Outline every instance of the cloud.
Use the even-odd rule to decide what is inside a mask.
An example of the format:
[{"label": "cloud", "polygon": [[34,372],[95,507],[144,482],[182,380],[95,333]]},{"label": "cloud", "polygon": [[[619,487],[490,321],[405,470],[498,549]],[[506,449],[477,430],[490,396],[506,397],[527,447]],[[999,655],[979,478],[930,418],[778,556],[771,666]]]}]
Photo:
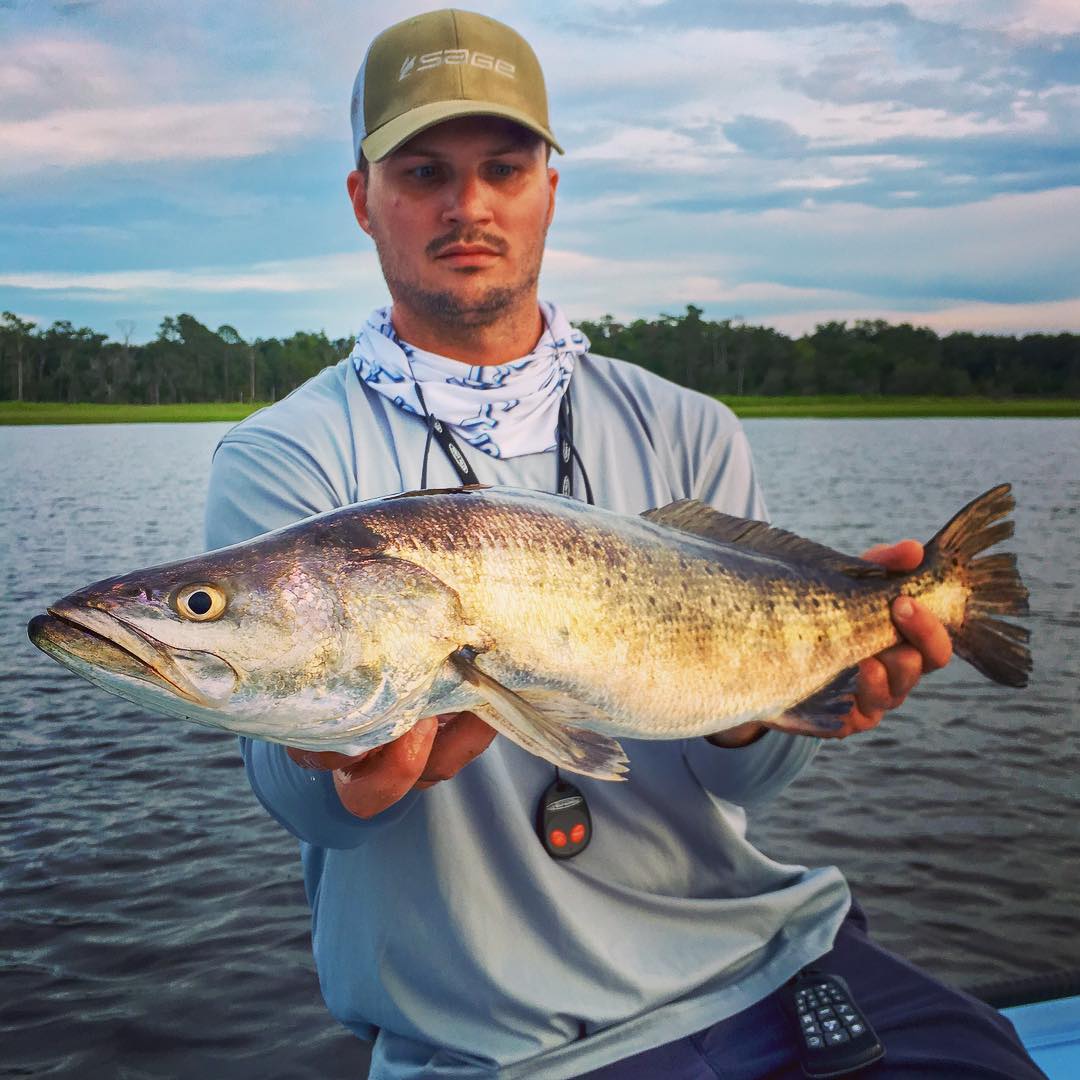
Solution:
[{"label": "cloud", "polygon": [[971,331],[1015,335],[1034,333],[1076,333],[1080,323],[1080,297],[1059,301],[1032,303],[984,303],[913,309],[890,305],[836,306],[769,316],[765,322],[791,336],[812,332],[815,326],[825,322],[881,319],[893,324],[908,323],[915,326],[928,327],[943,335],[955,332]]},{"label": "cloud", "polygon": [[546,253],[542,278],[542,294],[561,298],[574,318],[594,318],[604,312],[623,319],[661,310],[681,312],[687,304],[722,306],[730,310],[756,310],[773,305],[842,303],[853,294],[812,286],[793,286],[771,281],[739,281],[724,274],[715,260],[707,256],[688,259],[680,255],[627,258],[605,257],[559,247]]},{"label": "cloud", "polygon": [[[567,231],[553,239],[558,251],[594,252],[594,261],[549,262],[543,279],[548,293],[572,304],[579,318],[608,310],[623,318],[681,308],[688,302],[704,305],[710,317],[723,318],[738,313],[750,320],[806,328],[825,318],[890,317],[917,318],[947,308],[971,330],[985,325],[1005,329],[1060,328],[1076,309],[1054,307],[1080,293],[1080,252],[1066,223],[1080,218],[1080,185],[1051,191],[1012,195],[951,207],[905,206],[887,210],[851,203],[815,201],[822,194],[839,199],[843,191],[817,192],[802,205],[755,212],[675,213],[616,201],[570,209]],[[618,245],[605,238],[618,235]]]},{"label": "cloud", "polygon": [[[877,206],[961,204],[982,197],[1073,184],[1080,173],[1080,96],[1069,79],[1080,80],[1080,56],[1072,63],[1077,44],[1063,35],[1017,36],[979,20],[978,5],[925,0],[916,11],[900,4],[802,2],[710,4],[680,2],[622,5],[615,30],[561,36],[556,54],[554,123],[571,152],[563,170],[586,166],[585,180],[598,193],[621,196],[651,172],[663,173],[662,182],[650,185],[652,206],[694,213],[714,208],[762,209],[798,205],[802,195]],[[1011,17],[1024,5],[1006,0],[995,7]],[[866,162],[857,172],[842,163],[845,156]],[[896,171],[902,158],[911,162],[901,183]],[[584,27],[598,8],[594,3],[583,18]]]},{"label": "cloud", "polygon": [[1018,36],[1071,33],[1080,31],[1080,9],[1073,0],[946,0],[905,0],[905,4],[918,17],[977,27],[991,27]]},{"label": "cloud", "polygon": [[597,143],[580,148],[573,153],[573,164],[575,168],[581,163],[613,163],[635,170],[650,171],[655,169],[694,174],[712,169],[715,158],[715,149],[703,145],[686,133],[642,126],[625,126],[619,128]]},{"label": "cloud", "polygon": [[757,0],[728,0],[721,4],[706,0],[666,0],[660,3],[644,5],[635,9],[624,7],[622,14],[626,23],[682,28],[719,27],[732,30],[800,30],[849,25],[910,24],[914,17],[906,4],[894,2],[851,3],[840,0],[818,3],[811,0],[771,0],[767,4]]},{"label": "cloud", "polygon": [[121,48],[98,39],[54,34],[19,38],[8,47],[0,74],[0,141],[6,149],[0,161],[0,176],[11,178],[48,169],[168,161],[224,160],[260,155],[325,132],[327,115],[304,93],[291,93],[287,84],[270,98],[261,84],[257,95],[244,94],[242,81],[223,89],[215,85],[220,79],[185,65],[173,51]]},{"label": "cloud", "polygon": [[728,140],[742,150],[766,156],[797,157],[805,152],[808,140],[785,121],[756,116],[740,115],[723,125],[723,131]]},{"label": "cloud", "polygon": [[175,160],[214,160],[247,157],[269,152],[322,126],[320,114],[306,103],[262,101],[232,101],[219,103],[169,104],[55,111],[34,120],[0,122],[0,140],[6,148],[0,163],[0,175],[14,176],[43,169]]},{"label": "cloud", "polygon": [[47,37],[20,40],[5,47],[5,62],[0,68],[0,111],[7,116],[19,116],[31,111],[47,110],[74,101],[108,101],[127,89],[127,83],[120,70],[111,63],[115,58],[112,50],[99,43]]},{"label": "cloud", "polygon": [[737,280],[766,277],[796,286],[822,286],[854,293],[874,302],[931,304],[935,302],[1060,300],[1072,296],[1080,276],[1080,252],[1069,229],[1061,225],[1080,217],[1080,186],[1045,192],[999,196],[991,200],[950,207],[908,207],[886,210],[840,203],[771,210],[752,216],[722,213],[677,226],[666,218],[657,223],[687,257],[701,257],[703,245],[696,237],[708,238],[708,248],[739,254],[725,271]]},{"label": "cloud", "polygon": [[10,120],[29,119],[68,109],[91,109],[144,102],[147,96],[159,96],[163,88],[176,85],[181,73],[174,53],[151,48],[125,49],[86,35],[36,32],[5,42],[4,62],[0,70],[0,115]]},{"label": "cloud", "polygon": [[708,318],[731,318],[771,326],[795,337],[811,331],[822,322],[880,318],[890,322],[928,326],[943,334],[976,329],[982,332],[1021,334],[1033,332],[1075,332],[1080,325],[1080,295],[1053,301],[900,304],[870,297],[860,288],[797,287],[774,281],[733,281],[702,271],[708,261],[699,259],[689,266],[684,258],[621,260],[599,258],[572,251],[551,251],[544,265],[543,295],[561,296],[571,319],[596,318],[603,312],[624,320],[660,312],[681,313],[689,302],[704,307]]},{"label": "cloud", "polygon": [[[523,31],[545,63],[554,129],[568,149],[544,280],[545,293],[584,317],[609,311],[632,318],[699,302],[714,316],[769,320],[896,313],[978,319],[1064,318],[1080,262],[1068,225],[1080,213],[1080,5],[1073,0],[628,0],[554,0],[545,13],[518,0],[492,0],[487,10]],[[392,9],[341,0],[242,0],[153,7],[130,0],[103,0],[60,16],[44,5],[20,5],[11,13],[0,80],[1,277],[2,306],[111,325],[121,307],[148,323],[178,307],[245,327],[245,333],[288,332],[290,324],[353,327],[369,301],[385,295],[373,254],[335,255],[352,224],[341,194],[341,174],[348,166],[347,97],[356,68],[372,35],[394,19],[431,7],[422,0],[404,0]]]},{"label": "cloud", "polygon": [[232,267],[201,267],[185,270],[153,269],[95,272],[40,271],[32,272],[0,272],[0,286],[16,289],[74,295],[92,295],[98,298],[123,299],[162,293],[178,296],[205,293],[254,293],[275,294],[312,293],[382,281],[374,252],[328,254],[315,258],[267,261]]},{"label": "cloud", "polygon": [[1080,33],[1080,9],[1074,0],[1028,0],[1024,5],[1017,5],[1017,14],[1006,25],[1008,29],[1015,31],[1033,31],[1039,33]]}]

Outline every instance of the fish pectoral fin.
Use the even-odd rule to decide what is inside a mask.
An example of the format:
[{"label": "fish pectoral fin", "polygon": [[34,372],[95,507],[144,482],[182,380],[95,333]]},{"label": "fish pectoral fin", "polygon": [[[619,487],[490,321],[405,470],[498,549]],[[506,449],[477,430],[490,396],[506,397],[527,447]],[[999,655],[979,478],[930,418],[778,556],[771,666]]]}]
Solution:
[{"label": "fish pectoral fin", "polygon": [[853,666],[846,669],[819,691],[781,714],[765,721],[766,725],[792,733],[826,738],[834,735],[843,727],[843,718],[851,710],[859,667]]},{"label": "fish pectoral fin", "polygon": [[495,729],[526,750],[568,771],[602,780],[623,780],[628,761],[619,742],[594,731],[570,725],[569,721],[589,715],[586,708],[575,701],[559,695],[534,695],[544,701],[541,707],[481,671],[465,651],[452,654],[451,659],[466,681],[485,698],[486,703],[477,709],[478,714]]},{"label": "fish pectoral fin", "polygon": [[718,542],[738,545],[762,554],[818,566],[858,578],[887,576],[889,571],[877,564],[835,550],[760,521],[727,515],[697,500],[684,499],[644,512],[641,516],[649,521]]}]

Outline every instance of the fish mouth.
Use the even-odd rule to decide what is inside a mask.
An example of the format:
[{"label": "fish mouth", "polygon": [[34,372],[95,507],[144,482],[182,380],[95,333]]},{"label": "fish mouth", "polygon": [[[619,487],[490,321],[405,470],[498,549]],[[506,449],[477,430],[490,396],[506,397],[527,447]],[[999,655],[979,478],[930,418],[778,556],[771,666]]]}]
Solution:
[{"label": "fish mouth", "polygon": [[[62,599],[47,609],[47,615],[35,617],[28,626],[28,634],[35,645],[50,653],[59,650],[107,671],[138,678],[163,686],[185,700],[201,707],[212,708],[215,703],[199,691],[180,668],[164,644],[104,610],[79,606]],[[42,641],[53,647],[47,649]]]}]

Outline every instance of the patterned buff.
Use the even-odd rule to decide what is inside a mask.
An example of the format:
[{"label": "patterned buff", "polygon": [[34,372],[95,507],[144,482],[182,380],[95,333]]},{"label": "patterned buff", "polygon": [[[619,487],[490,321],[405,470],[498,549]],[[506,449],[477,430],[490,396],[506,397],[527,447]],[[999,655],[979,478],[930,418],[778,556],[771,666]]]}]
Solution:
[{"label": "patterned buff", "polygon": [[552,450],[556,445],[559,403],[568,385],[578,356],[588,351],[590,341],[570,324],[556,305],[540,302],[546,328],[534,351],[526,357],[495,366],[473,366],[418,349],[400,340],[392,327],[389,308],[376,309],[360,332],[350,357],[359,375],[371,389],[391,399],[399,407],[414,414],[424,415],[415,388],[419,382],[428,410],[451,429],[455,437],[493,457],[506,458]]}]

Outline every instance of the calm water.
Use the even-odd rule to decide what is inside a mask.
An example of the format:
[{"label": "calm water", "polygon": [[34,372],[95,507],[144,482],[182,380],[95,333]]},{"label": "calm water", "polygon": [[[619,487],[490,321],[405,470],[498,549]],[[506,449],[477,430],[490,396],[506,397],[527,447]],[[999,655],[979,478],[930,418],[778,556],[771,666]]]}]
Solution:
[{"label": "calm water", "polygon": [[[294,842],[263,813],[246,786],[231,737],[145,715],[73,677],[27,644],[23,625],[49,601],[95,578],[198,551],[208,457],[224,425],[0,428],[0,646],[0,1077],[362,1077],[366,1053],[325,1014],[310,961],[307,919]],[[1032,597],[1036,673],[1028,691],[996,690],[962,664],[935,676],[876,732],[826,747],[806,774],[752,828],[758,842],[771,854],[803,863],[838,863],[856,886],[882,942],[961,985],[1080,964],[1080,585],[1080,422],[977,421],[755,421],[747,423],[775,521],[851,552],[904,535],[928,536],[971,496],[1001,480],[1013,481],[1019,496],[1017,551]]]}]

